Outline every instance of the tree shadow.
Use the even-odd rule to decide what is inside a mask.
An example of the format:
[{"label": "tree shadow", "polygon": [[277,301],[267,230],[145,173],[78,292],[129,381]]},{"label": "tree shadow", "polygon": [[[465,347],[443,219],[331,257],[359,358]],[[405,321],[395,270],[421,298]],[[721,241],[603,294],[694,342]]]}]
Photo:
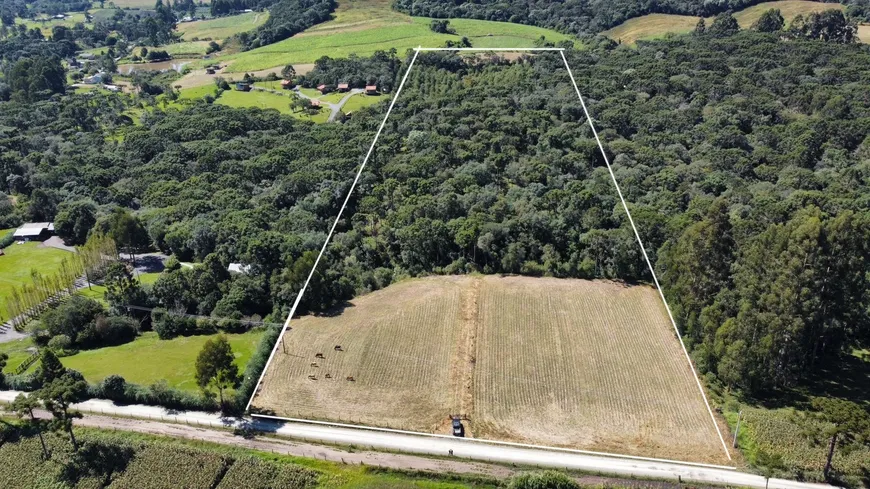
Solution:
[{"label": "tree shadow", "polygon": [[793,388],[776,389],[763,392],[747,400],[766,408],[771,409],[790,407],[801,407],[809,403],[811,397],[828,397],[844,399],[858,403],[870,408],[870,354],[864,353],[848,354],[822,359],[823,363],[814,374],[797,386]]},{"label": "tree shadow", "polygon": [[348,308],[356,307],[349,301],[345,300],[324,311],[314,313],[315,316],[320,317],[335,317],[340,316]]},{"label": "tree shadow", "polygon": [[827,362],[819,370],[806,384],[807,395],[811,395],[840,398],[863,404],[870,408],[870,354],[860,352],[856,354],[847,354]]},{"label": "tree shadow", "polygon": [[150,255],[136,256],[136,268],[139,273],[158,273],[163,271],[165,267],[164,263],[161,257]]}]

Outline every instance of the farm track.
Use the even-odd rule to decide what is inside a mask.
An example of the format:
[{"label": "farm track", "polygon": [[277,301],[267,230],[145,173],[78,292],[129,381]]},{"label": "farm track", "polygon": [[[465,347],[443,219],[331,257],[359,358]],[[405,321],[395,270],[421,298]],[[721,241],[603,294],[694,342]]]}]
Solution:
[{"label": "farm track", "polygon": [[[292,355],[277,354],[252,405],[266,413],[295,418],[328,420],[431,433],[450,433],[449,414],[467,415],[467,437],[709,463],[728,463],[657,292],[648,286],[628,286],[613,282],[521,277],[475,276],[449,276],[407,280],[359,298],[341,312],[322,317],[305,317],[295,320],[285,338]],[[317,353],[325,354],[316,367],[308,367]],[[342,344],[345,352],[332,353],[333,344]]]}]

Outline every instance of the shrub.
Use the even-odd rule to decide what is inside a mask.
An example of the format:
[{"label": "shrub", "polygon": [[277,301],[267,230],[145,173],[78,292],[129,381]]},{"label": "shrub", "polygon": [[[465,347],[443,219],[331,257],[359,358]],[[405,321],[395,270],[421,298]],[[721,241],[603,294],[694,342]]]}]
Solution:
[{"label": "shrub", "polygon": [[129,342],[135,339],[139,331],[138,323],[135,319],[125,316],[99,316],[95,322],[95,331],[101,345],[117,345]]},{"label": "shrub", "polygon": [[66,335],[60,334],[62,335],[57,335],[51,338],[48,343],[48,347],[57,350],[68,350],[72,345],[72,341],[70,337]]},{"label": "shrub", "polygon": [[580,485],[565,474],[554,471],[546,471],[542,472],[534,472],[521,474],[511,479],[508,485],[508,489],[579,489]]},{"label": "shrub", "polygon": [[101,397],[116,401],[124,400],[127,387],[126,379],[119,375],[111,375],[106,377],[100,385]]},{"label": "shrub", "polygon": [[256,351],[252,356],[248,363],[244,373],[242,382],[236,391],[236,396],[235,401],[237,410],[238,409],[243,411],[256,386],[258,379],[265,367],[272,350],[280,335],[282,328],[279,326],[271,326],[266,331],[261,338]]},{"label": "shrub", "polygon": [[[67,301],[55,308],[47,311],[41,317],[42,326],[48,331],[49,336],[66,335],[76,343],[80,343],[79,334],[85,331],[99,314],[103,313],[103,307],[99,302],[82,296],[72,296]],[[88,333],[82,339],[86,344],[88,340]]]},{"label": "shrub", "polygon": [[170,339],[180,335],[189,335],[196,332],[196,322],[191,318],[178,314],[172,313],[162,308],[157,308],[152,311],[151,320],[152,318],[152,326],[160,339]]},{"label": "shrub", "polygon": [[11,231],[1,237],[0,238],[0,249],[1,249],[5,248],[10,245],[14,242],[14,231]]}]

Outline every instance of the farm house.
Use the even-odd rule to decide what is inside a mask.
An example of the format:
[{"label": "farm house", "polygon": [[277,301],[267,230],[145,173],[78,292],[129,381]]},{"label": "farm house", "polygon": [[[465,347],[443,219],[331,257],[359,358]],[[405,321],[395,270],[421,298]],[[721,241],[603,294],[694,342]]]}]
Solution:
[{"label": "farm house", "polygon": [[16,241],[42,241],[51,237],[54,233],[54,224],[47,222],[41,222],[39,223],[28,223],[24,224],[15,231],[13,235]]}]

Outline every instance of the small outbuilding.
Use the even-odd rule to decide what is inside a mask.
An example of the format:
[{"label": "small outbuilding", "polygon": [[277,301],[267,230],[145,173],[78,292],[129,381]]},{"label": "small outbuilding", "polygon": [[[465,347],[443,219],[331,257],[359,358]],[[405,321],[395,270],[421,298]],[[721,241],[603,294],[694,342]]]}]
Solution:
[{"label": "small outbuilding", "polygon": [[311,99],[311,106],[314,107],[321,107],[321,101],[316,99]]},{"label": "small outbuilding", "polygon": [[330,92],[330,90],[328,86],[324,84],[322,84],[317,86],[317,90],[322,94],[325,94]]},{"label": "small outbuilding", "polygon": [[239,91],[249,92],[251,89],[251,83],[243,81],[241,81],[236,83],[236,90]]},{"label": "small outbuilding", "polygon": [[212,67],[207,67],[205,71],[206,71],[206,74],[210,75],[214,75],[216,72],[214,68]]},{"label": "small outbuilding", "polygon": [[349,91],[349,84],[347,83],[339,83],[337,86],[337,90],[340,92],[345,92]]},{"label": "small outbuilding", "polygon": [[42,241],[51,237],[54,233],[54,224],[47,222],[40,222],[36,223],[27,223],[18,228],[13,234],[15,241]]},{"label": "small outbuilding", "polygon": [[93,85],[99,85],[103,83],[103,78],[104,78],[102,73],[98,73],[94,75],[89,77],[85,77],[82,81],[86,84]]},{"label": "small outbuilding", "polygon": [[365,87],[365,91],[366,95],[378,95],[379,93],[376,85],[368,85]]},{"label": "small outbuilding", "polygon": [[282,80],[280,83],[282,89],[292,89],[294,86],[292,80]]},{"label": "small outbuilding", "polygon": [[232,273],[241,274],[248,274],[251,270],[251,266],[239,263],[229,263],[227,268],[228,272]]}]

